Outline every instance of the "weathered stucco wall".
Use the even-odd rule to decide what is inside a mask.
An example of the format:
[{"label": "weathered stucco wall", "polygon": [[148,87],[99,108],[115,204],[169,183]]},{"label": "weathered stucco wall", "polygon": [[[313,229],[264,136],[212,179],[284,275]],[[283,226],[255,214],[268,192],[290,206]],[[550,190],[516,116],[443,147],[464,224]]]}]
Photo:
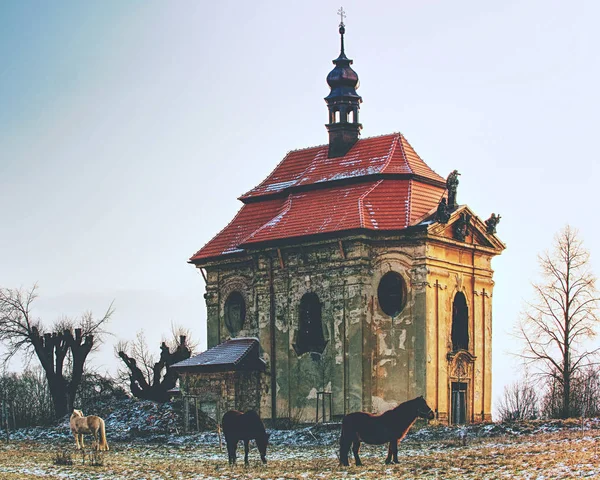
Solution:
[{"label": "weathered stucco wall", "polygon": [[[432,242],[427,247],[427,304],[427,343],[430,347],[427,356],[427,400],[442,421],[451,421],[451,385],[453,381],[467,382],[467,421],[491,420],[491,328],[492,312],[491,301],[493,285],[490,261],[493,255],[488,249],[477,248],[477,246],[460,244],[448,240],[444,242]],[[451,332],[452,324],[453,301],[458,292],[463,293],[467,301],[468,312],[469,352],[472,356],[467,362],[465,375],[458,375],[461,371],[454,357],[449,359],[449,354],[452,350]]]},{"label": "weathered stucco wall", "polygon": [[[240,291],[247,307],[244,327],[234,335],[259,337],[262,357],[267,363],[267,373],[262,376],[260,391],[260,412],[263,418],[285,418],[294,421],[315,421],[317,392],[331,392],[334,417],[358,410],[381,412],[422,394],[443,422],[450,419],[452,381],[468,382],[467,403],[468,422],[491,418],[491,317],[492,273],[490,261],[495,251],[421,233],[376,240],[357,237],[350,239],[308,243],[301,246],[265,249],[242,258],[205,265],[207,277],[206,298],[208,318],[208,342],[211,347],[231,337],[224,320],[226,299],[232,291]],[[316,294],[321,304],[322,328],[326,344],[322,354],[296,352],[301,300],[306,293]],[[451,334],[453,301],[457,292],[462,292],[467,300],[469,315],[469,355],[447,356],[452,350]],[[406,286],[406,302],[401,312],[393,318],[383,311],[377,295],[380,279],[390,270],[400,275]]]}]

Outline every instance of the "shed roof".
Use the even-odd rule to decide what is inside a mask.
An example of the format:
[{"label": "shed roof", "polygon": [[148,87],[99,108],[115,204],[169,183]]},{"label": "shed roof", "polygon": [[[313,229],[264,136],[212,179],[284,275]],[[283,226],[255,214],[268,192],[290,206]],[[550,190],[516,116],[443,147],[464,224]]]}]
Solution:
[{"label": "shed roof", "polygon": [[266,367],[265,363],[259,356],[259,341],[255,338],[235,338],[226,341],[210,349],[195,356],[172,365],[172,368],[179,372],[202,373],[224,372],[228,371],[253,370],[264,371]]}]

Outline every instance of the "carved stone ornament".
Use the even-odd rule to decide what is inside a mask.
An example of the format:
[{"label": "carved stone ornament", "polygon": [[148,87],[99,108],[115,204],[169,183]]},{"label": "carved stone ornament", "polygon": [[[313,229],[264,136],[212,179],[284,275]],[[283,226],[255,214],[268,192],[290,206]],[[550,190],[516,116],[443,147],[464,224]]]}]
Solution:
[{"label": "carved stone ornament", "polygon": [[489,219],[488,219],[484,222],[486,226],[486,232],[489,234],[496,234],[496,227],[499,222],[500,222],[501,216],[499,215],[495,215],[495,213],[492,213]]},{"label": "carved stone ornament", "polygon": [[469,352],[464,350],[460,350],[462,351],[448,353],[447,357],[449,364],[449,370],[451,378],[461,379],[470,378],[471,376],[472,367],[474,364],[476,357]]},{"label": "carved stone ornament", "polygon": [[465,212],[463,212],[453,226],[453,230],[454,238],[459,241],[464,242],[468,234],[471,221],[471,215]]},{"label": "carved stone ornament", "polygon": [[466,378],[468,375],[468,365],[466,361],[463,357],[459,357],[456,361],[452,374],[454,377],[461,378]]}]

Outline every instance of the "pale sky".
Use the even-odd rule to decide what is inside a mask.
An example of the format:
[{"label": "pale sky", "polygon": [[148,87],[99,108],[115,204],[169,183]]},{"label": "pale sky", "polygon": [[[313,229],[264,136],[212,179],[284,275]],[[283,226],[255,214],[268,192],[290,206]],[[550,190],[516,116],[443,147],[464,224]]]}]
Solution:
[{"label": "pale sky", "polygon": [[[337,1],[171,2],[150,1],[46,2],[8,0],[0,3],[0,197],[3,215],[0,230],[0,286],[13,288],[38,283],[40,297],[33,310],[49,324],[63,314],[73,316],[90,309],[100,316],[114,298],[116,310],[110,328],[115,335],[91,361],[102,370],[115,371],[112,344],[119,339],[132,339],[142,327],[154,349],[173,323],[188,326],[205,346],[206,316],[203,279],[186,260],[229,222],[242,204],[235,198],[261,182],[289,150],[327,143],[326,76],[339,52]],[[600,226],[597,222],[597,133],[600,111],[600,71],[598,59],[600,3],[592,1],[425,1],[346,1],[346,50],[360,78],[362,138],[401,131],[424,160],[443,177],[456,167],[461,173],[457,201],[467,204],[484,220],[493,212],[503,216],[497,233],[509,248],[493,261],[496,285],[493,300],[493,388],[496,401],[518,370],[510,354],[520,347],[509,335],[537,274],[537,254],[551,245],[553,235],[567,223],[579,229],[596,265],[600,254]]]}]

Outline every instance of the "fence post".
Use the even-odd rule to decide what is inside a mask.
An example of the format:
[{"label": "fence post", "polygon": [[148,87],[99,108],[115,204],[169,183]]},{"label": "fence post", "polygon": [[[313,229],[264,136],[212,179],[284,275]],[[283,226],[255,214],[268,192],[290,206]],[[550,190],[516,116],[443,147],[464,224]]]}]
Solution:
[{"label": "fence post", "polygon": [[185,434],[186,433],[188,433],[189,413],[189,400],[187,396],[183,396],[183,404],[184,416],[183,414],[184,420],[184,425],[183,425]]}]

